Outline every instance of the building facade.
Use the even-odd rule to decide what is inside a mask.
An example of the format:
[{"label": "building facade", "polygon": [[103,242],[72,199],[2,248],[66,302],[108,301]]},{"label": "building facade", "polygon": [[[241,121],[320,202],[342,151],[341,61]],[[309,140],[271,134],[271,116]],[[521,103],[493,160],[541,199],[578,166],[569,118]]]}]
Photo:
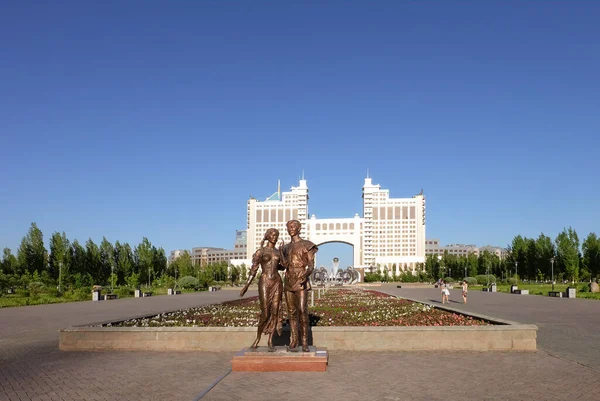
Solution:
[{"label": "building facade", "polygon": [[222,248],[206,247],[193,247],[191,253],[192,263],[201,267],[216,263],[223,262],[231,263],[232,260],[244,260],[246,257],[246,249],[234,249],[230,250]]},{"label": "building facade", "polygon": [[504,248],[490,245],[481,247],[477,247],[476,245],[468,244],[453,244],[442,246],[441,247],[439,239],[426,239],[426,255],[436,255],[443,256],[446,252],[451,255],[462,256],[467,256],[471,254],[478,256],[485,251],[489,252],[496,255],[501,259],[505,258],[507,254],[507,250]]},{"label": "building facade", "polygon": [[287,192],[278,191],[263,201],[251,197],[247,204],[247,250],[245,263],[249,265],[253,253],[258,249],[267,229],[276,227],[280,232],[280,237],[287,243],[290,239],[286,231],[286,222],[293,219],[299,220],[302,225],[302,236],[318,245],[334,242],[342,242],[353,246],[354,267],[395,271],[399,274],[403,271],[415,271],[418,265],[425,262],[425,198],[422,192],[410,198],[391,198],[388,190],[372,183],[372,179],[367,177],[362,188],[363,196],[363,218],[357,214],[348,218],[317,218],[314,214],[308,218],[308,182],[302,177],[297,187],[293,187]]},{"label": "building facade", "polygon": [[185,250],[175,250],[171,251],[169,256],[167,260],[167,264],[169,264],[171,263],[182,255],[184,254]]}]

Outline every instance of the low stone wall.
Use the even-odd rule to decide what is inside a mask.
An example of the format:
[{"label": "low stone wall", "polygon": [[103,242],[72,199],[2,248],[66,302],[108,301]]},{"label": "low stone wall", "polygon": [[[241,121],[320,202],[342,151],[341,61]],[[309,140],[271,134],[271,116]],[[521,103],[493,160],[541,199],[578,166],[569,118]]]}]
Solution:
[{"label": "low stone wall", "polygon": [[[491,326],[403,326],[355,327],[349,326],[311,327],[310,331],[311,344],[328,350],[375,351],[447,350],[454,351],[536,351],[537,326],[523,324],[479,314],[470,313],[449,307],[436,305],[408,298],[403,298],[415,302],[427,304],[436,308],[490,322]],[[248,346],[254,341],[257,329],[253,327],[100,327],[108,321],[87,326],[73,327],[60,330],[59,341],[59,348],[66,351],[129,350],[174,351],[237,351]],[[266,343],[266,335],[261,342]]]},{"label": "low stone wall", "polygon": [[[536,351],[536,341],[537,325],[501,325],[497,326],[388,327],[312,327],[312,344],[332,350],[373,351],[448,350],[486,351],[490,350],[509,351]],[[158,328],[126,327],[73,327],[60,331],[59,346],[61,350],[91,351],[102,350],[201,351],[237,351],[252,344],[256,334],[256,327],[162,327]]]}]

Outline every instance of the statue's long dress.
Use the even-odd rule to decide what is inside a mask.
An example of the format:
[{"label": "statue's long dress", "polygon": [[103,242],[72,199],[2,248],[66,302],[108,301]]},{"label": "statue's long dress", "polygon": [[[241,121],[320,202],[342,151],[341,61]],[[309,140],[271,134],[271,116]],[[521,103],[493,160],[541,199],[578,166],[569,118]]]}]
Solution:
[{"label": "statue's long dress", "polygon": [[[259,265],[263,266],[262,273],[259,280],[258,287],[261,316],[258,325],[260,331],[261,326],[263,334],[270,334],[276,331],[281,335],[281,320],[280,311],[283,289],[283,283],[277,269],[281,259],[281,255],[279,250],[274,248],[261,248],[255,254],[253,258],[253,265],[250,274],[256,274]],[[272,272],[272,278],[269,278],[268,271]],[[264,311],[268,313],[261,313]]]}]

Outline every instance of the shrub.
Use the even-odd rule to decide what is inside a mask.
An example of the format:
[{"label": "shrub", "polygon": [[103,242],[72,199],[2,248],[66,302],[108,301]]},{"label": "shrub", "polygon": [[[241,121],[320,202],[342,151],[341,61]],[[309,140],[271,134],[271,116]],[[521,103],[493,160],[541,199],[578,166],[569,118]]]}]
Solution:
[{"label": "shrub", "polygon": [[586,292],[590,292],[590,288],[589,284],[585,284],[581,286],[577,289],[578,292],[582,292],[582,293]]},{"label": "shrub", "polygon": [[178,280],[178,283],[179,287],[186,289],[192,289],[197,287],[198,285],[198,281],[195,277],[189,276],[185,276]]},{"label": "shrub", "polygon": [[128,277],[127,277],[125,281],[126,281],[127,285],[132,288],[136,288],[139,286],[140,282],[139,283],[140,274],[133,273]]},{"label": "shrub", "polygon": [[45,285],[41,282],[37,281],[33,281],[28,284],[28,286],[29,292],[31,297],[37,297],[44,291],[45,287]]},{"label": "shrub", "polygon": [[[487,285],[488,283],[488,275],[478,275],[474,278],[477,280],[477,283],[483,285]],[[496,282],[496,277],[493,275],[489,275],[489,282],[490,284],[494,282]]]},{"label": "shrub", "polygon": [[445,277],[443,280],[448,283],[450,283],[454,282],[454,279],[451,277]]},{"label": "shrub", "polygon": [[468,285],[476,285],[477,283],[477,279],[473,277],[466,277],[464,280],[466,281]]},{"label": "shrub", "polygon": [[506,279],[506,283],[509,285],[516,285],[517,283],[517,279],[513,277],[510,277]]},{"label": "shrub", "polygon": [[364,280],[364,282],[368,283],[373,282],[378,282],[382,281],[382,275],[378,272],[374,272],[376,273],[365,273]]},{"label": "shrub", "polygon": [[114,291],[118,296],[120,298],[127,297],[133,295],[133,290],[129,288],[125,287],[119,287]]},{"label": "shrub", "polygon": [[413,282],[417,282],[419,278],[417,275],[413,275],[412,272],[404,272],[399,276],[398,277],[400,282],[404,282],[406,283]]},{"label": "shrub", "polygon": [[91,299],[91,293],[89,289],[87,288],[77,288],[77,289],[73,291],[73,296],[72,294],[73,299],[80,301],[87,300]]}]

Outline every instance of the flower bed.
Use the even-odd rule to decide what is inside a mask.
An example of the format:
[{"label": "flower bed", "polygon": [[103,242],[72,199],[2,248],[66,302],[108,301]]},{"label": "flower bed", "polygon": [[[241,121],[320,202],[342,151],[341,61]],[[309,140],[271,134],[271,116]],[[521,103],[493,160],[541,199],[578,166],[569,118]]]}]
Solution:
[{"label": "flower bed", "polygon": [[[309,307],[311,326],[483,326],[491,324],[482,320],[441,310],[430,306],[398,298],[372,290],[352,289],[335,289],[327,291],[320,299],[315,295],[315,307]],[[105,327],[256,327],[258,323],[259,309],[258,296],[233,301],[165,313],[151,317],[127,320],[122,322],[105,324]],[[287,317],[285,301],[283,301],[282,309],[284,322]]]}]

